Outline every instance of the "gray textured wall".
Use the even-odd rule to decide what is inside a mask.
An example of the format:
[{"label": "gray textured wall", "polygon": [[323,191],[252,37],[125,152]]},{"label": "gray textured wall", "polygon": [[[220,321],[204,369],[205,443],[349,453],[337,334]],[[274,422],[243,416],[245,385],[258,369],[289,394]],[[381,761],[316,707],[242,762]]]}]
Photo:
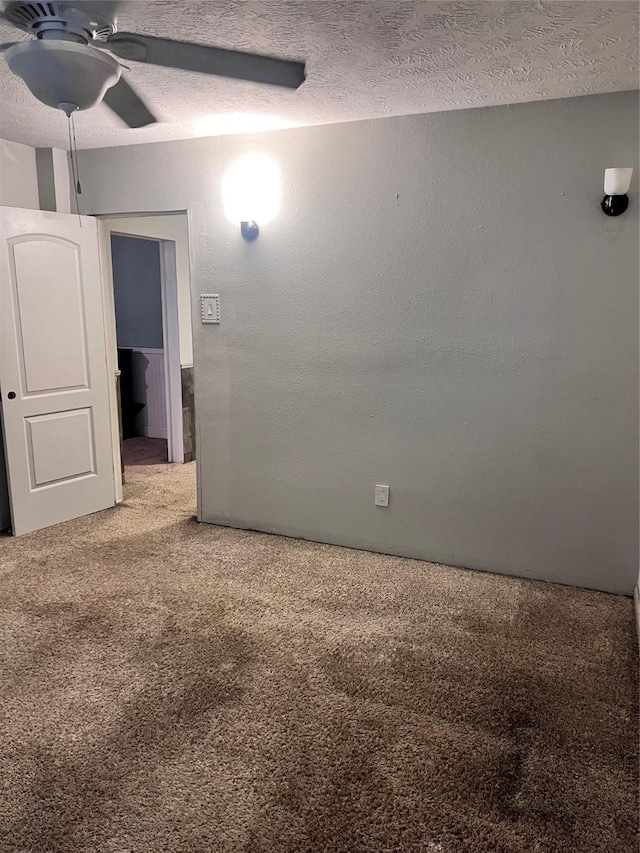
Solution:
[{"label": "gray textured wall", "polygon": [[[85,202],[90,212],[190,209],[195,292],[221,293],[222,325],[194,327],[200,504],[202,519],[478,568],[630,593],[638,572],[638,93],[619,94],[328,126],[257,135],[81,152]],[[282,210],[253,245],[241,241],[237,224],[226,222],[219,199],[223,169],[246,150],[271,155],[283,172]],[[635,166],[630,211],[618,219],[605,218],[599,207],[605,166]],[[391,484],[391,507],[375,508],[372,489],[376,481]]]},{"label": "gray textured wall", "polygon": [[157,242],[144,239],[112,235],[111,240],[112,263],[115,299],[117,338],[118,347],[130,347],[163,349],[161,274],[159,247]]}]

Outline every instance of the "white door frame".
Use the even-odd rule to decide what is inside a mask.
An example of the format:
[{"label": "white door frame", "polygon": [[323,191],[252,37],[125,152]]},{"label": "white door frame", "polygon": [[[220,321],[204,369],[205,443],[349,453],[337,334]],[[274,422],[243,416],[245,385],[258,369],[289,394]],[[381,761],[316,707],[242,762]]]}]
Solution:
[{"label": "white door frame", "polygon": [[178,291],[175,240],[158,240],[160,256],[164,360],[165,368],[165,401],[167,417],[167,434],[168,462],[184,463],[184,450],[181,371],[178,308]]},{"label": "white door frame", "polygon": [[123,499],[123,486],[120,429],[121,418],[118,389],[118,384],[120,373],[118,365],[115,308],[110,239],[110,232],[107,224],[98,220],[98,230],[100,257],[102,276],[102,295],[105,332],[107,368],[109,379],[109,399],[111,415],[111,423],[112,445],[115,485],[115,502],[120,503]]},{"label": "white door frame", "polygon": [[[110,239],[112,235],[149,240],[158,243],[160,256],[163,339],[165,375],[165,402],[167,418],[167,445],[169,462],[184,463],[184,453],[181,374],[178,308],[178,291],[175,241],[151,236],[143,233],[135,234],[135,224],[132,223],[132,232],[110,227],[108,222],[104,222],[103,247],[104,245],[106,279],[105,314],[111,318],[107,330],[112,367],[112,375],[117,376],[117,343],[115,321],[115,304]],[[116,462],[120,465],[119,435],[113,437],[118,446]],[[108,220],[117,217],[107,216],[99,218]],[[113,404],[118,405],[116,397]],[[135,215],[127,218],[135,219]]]}]

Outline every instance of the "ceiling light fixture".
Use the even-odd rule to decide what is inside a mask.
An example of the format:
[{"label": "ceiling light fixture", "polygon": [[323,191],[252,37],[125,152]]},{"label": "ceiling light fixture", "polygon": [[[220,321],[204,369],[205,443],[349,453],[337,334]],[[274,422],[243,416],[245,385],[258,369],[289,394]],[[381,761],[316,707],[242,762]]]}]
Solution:
[{"label": "ceiling light fixture", "polygon": [[605,195],[601,203],[602,211],[609,216],[617,216],[626,211],[629,201],[627,194],[629,190],[633,171],[633,168],[609,168],[605,170],[604,187]]},{"label": "ceiling light fixture", "polygon": [[96,105],[102,100],[107,89],[115,85],[120,78],[121,70],[119,62],[108,53],[86,45],[64,40],[35,40],[16,44],[7,50],[6,57],[10,70],[22,79],[35,97],[48,106],[61,109],[68,113],[66,105],[74,105],[77,110],[86,110]]}]

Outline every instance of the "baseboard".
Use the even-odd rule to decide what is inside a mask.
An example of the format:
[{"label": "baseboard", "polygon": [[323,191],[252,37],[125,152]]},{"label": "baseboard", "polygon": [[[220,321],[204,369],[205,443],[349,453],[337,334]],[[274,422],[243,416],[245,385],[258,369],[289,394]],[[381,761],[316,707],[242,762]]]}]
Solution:
[{"label": "baseboard", "polygon": [[634,601],[635,609],[636,625],[638,637],[639,647],[640,645],[640,586],[636,585],[634,589]]}]

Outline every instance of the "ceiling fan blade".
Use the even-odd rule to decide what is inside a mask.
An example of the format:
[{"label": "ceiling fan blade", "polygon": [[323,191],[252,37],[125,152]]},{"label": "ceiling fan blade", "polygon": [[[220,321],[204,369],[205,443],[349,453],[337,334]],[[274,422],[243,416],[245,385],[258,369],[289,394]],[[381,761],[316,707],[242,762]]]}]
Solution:
[{"label": "ceiling fan blade", "polygon": [[15,42],[8,42],[4,43],[0,43],[0,52],[3,52],[17,43]]},{"label": "ceiling fan blade", "polygon": [[121,75],[118,82],[106,91],[103,100],[129,127],[134,128],[142,127],[156,122],[157,120],[152,114],[141,99]]},{"label": "ceiling fan blade", "polygon": [[305,81],[305,63],[197,44],[128,33],[116,32],[107,39],[108,48],[122,59],[139,61],[172,68],[227,77],[295,89]]}]

